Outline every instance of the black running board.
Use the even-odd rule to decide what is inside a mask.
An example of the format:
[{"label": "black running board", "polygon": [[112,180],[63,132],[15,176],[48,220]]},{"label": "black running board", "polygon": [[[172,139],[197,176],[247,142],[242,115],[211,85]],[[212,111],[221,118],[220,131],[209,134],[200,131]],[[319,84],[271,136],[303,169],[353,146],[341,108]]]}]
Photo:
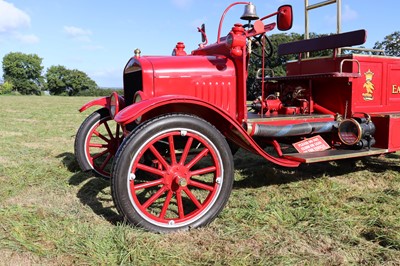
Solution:
[{"label": "black running board", "polygon": [[368,150],[365,149],[361,150],[328,150],[316,152],[304,153],[298,153],[284,154],[283,157],[290,160],[297,161],[303,163],[312,163],[330,161],[344,159],[354,158],[367,156],[378,155],[388,153],[388,149],[372,148]]}]

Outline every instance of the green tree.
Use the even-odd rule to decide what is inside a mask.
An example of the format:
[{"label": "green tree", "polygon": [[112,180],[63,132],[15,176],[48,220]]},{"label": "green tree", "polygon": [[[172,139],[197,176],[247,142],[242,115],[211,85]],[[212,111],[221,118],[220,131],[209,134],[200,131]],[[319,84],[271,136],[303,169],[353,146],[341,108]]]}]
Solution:
[{"label": "green tree", "polygon": [[373,48],[375,49],[379,49],[384,50],[386,55],[395,56],[400,56],[400,31],[396,31],[396,32],[386,36],[382,42],[376,42]]},{"label": "green tree", "polygon": [[45,75],[46,82],[46,86],[47,90],[49,90],[51,94],[58,95],[62,94],[67,92],[68,88],[67,82],[69,71],[69,70],[64,67],[65,66],[51,66],[47,71]]},{"label": "green tree", "polygon": [[11,94],[11,93],[13,89],[13,85],[9,82],[6,82],[0,85],[0,95],[5,94]]},{"label": "green tree", "polygon": [[14,90],[22,94],[39,94],[42,87],[43,81],[42,72],[43,68],[42,63],[42,58],[35,54],[25,54],[18,52],[12,52],[4,56],[2,64],[3,64],[3,77],[5,82],[10,82],[13,86],[13,90]]},{"label": "green tree", "polygon": [[91,90],[95,90],[98,87],[95,81],[93,81],[89,76],[88,78],[87,74],[81,71],[75,69],[70,71],[69,80],[70,78],[70,87],[72,88],[72,92],[69,93],[69,95],[76,95],[81,91]]},{"label": "green tree", "polygon": [[50,93],[54,95],[65,95],[74,96],[78,94],[83,91],[94,90],[98,87],[96,83],[85,73],[79,70],[74,69],[70,70],[63,66],[51,66],[47,71],[45,76],[46,80],[46,86]]}]

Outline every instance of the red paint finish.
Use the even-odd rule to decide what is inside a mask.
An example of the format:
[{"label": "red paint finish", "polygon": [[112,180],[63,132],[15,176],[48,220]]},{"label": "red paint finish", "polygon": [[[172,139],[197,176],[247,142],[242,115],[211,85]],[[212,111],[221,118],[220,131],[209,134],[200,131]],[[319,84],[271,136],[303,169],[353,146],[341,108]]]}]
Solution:
[{"label": "red paint finish", "polygon": [[389,151],[396,151],[400,150],[400,115],[398,114],[391,118],[389,126],[389,138],[388,136],[389,142]]},{"label": "red paint finish", "polygon": [[93,106],[95,106],[108,107],[110,103],[110,97],[108,96],[109,97],[104,97],[93,100],[89,102],[82,106],[79,110],[79,112],[82,112]]},{"label": "red paint finish", "polygon": [[376,132],[374,135],[376,142],[375,147],[395,151],[400,149],[400,58],[396,57],[357,55],[347,55],[334,58],[318,58],[289,62],[287,69],[288,77],[281,79],[288,85],[295,86],[295,84],[301,84],[308,87],[311,91],[314,102],[318,104],[314,111],[319,112],[327,111],[338,114],[345,118],[350,118],[353,114],[362,113],[370,114],[376,127]]},{"label": "red paint finish", "polygon": [[376,130],[375,137],[377,142],[375,146],[380,148],[387,149],[391,152],[400,150],[400,113],[386,114],[376,114],[372,116],[372,120],[376,126]]},{"label": "red paint finish", "polygon": [[171,95],[182,95],[193,96],[206,101],[215,106],[219,107],[234,117],[236,112],[236,80],[235,69],[232,60],[223,57],[207,56],[189,56],[187,57],[176,57],[167,61],[160,58],[149,58],[154,70],[154,87],[157,88],[154,92],[154,96]]},{"label": "red paint finish", "polygon": [[[400,111],[399,105],[400,101],[400,58],[394,57],[373,56],[359,55],[348,55],[334,58],[321,58],[292,62],[288,64],[287,69],[288,76],[306,79],[308,75],[314,75],[310,80],[312,87],[315,102],[324,107],[330,110],[344,115],[347,107],[347,114],[358,112],[375,113]],[[350,74],[340,78],[340,73]],[[332,76],[335,72],[338,76]]]},{"label": "red paint finish", "polygon": [[[135,67],[126,66],[125,73],[129,74],[135,71],[143,71],[143,84],[142,88],[144,93],[148,98],[166,95],[183,95],[195,97],[208,102],[213,105],[224,110],[234,118],[236,115],[236,108],[237,104],[236,99],[236,77],[235,68],[232,60],[222,56],[175,56],[173,57],[143,57],[139,59],[133,58],[131,63],[127,64]],[[149,67],[151,66],[150,70],[143,70],[143,66]],[[129,88],[124,89],[129,91]]]},{"label": "red paint finish", "polygon": [[[264,24],[262,20],[275,16],[283,10],[264,16],[261,20],[253,21],[254,27],[250,29],[244,28],[240,23],[234,24],[227,36],[221,36],[222,23],[226,12],[232,7],[246,2],[238,2],[228,6],[221,19],[216,42],[208,45],[202,44],[188,55],[182,42],[178,42],[173,52],[173,56],[142,56],[138,53],[129,60],[124,70],[124,103],[127,107],[120,106],[120,111],[114,119],[126,128],[128,124],[137,122],[140,117],[142,122],[167,113],[188,113],[203,118],[215,126],[228,140],[277,164],[294,168],[298,163],[283,158],[279,142],[291,144],[311,136],[293,134],[294,138],[287,138],[283,135],[276,136],[262,130],[272,126],[281,127],[296,125],[295,129],[301,130],[310,123],[315,127],[325,123],[333,127],[322,136],[333,149],[344,147],[335,131],[341,119],[348,119],[359,113],[365,113],[367,117],[371,116],[376,128],[375,138],[376,142],[375,147],[394,151],[400,148],[400,141],[398,137],[400,128],[400,58],[377,56],[353,55],[338,55],[334,52],[334,57],[298,60],[287,63],[287,77],[268,77],[266,83],[260,85],[261,98],[253,103],[253,110],[248,110],[246,94],[249,57],[248,40],[272,30],[277,23]],[[94,105],[109,106],[109,96],[90,102],[82,107],[81,112]],[[259,143],[272,143],[279,157],[271,156],[259,147]],[[344,43],[352,40],[344,40],[353,34],[345,33],[332,38]],[[252,138],[256,126],[259,139]],[[319,47],[318,40],[313,42],[315,47]],[[291,20],[287,20],[288,28]]]},{"label": "red paint finish", "polygon": [[[103,97],[95,99],[89,102],[82,106],[79,110],[79,112],[83,112],[91,107],[96,106],[105,107],[109,109],[110,108],[111,100],[111,96],[106,96],[108,97]],[[118,97],[119,108],[124,108],[125,106],[125,102],[123,97],[116,94]]]},{"label": "red paint finish", "polygon": [[[86,153],[85,158],[97,172],[105,176],[112,176],[112,186],[114,201],[129,222],[155,231],[172,231],[179,228],[186,229],[208,224],[219,212],[229,196],[231,183],[224,183],[226,177],[232,182],[234,173],[231,153],[236,152],[240,148],[262,156],[265,160],[284,167],[297,167],[302,163],[310,163],[383,154],[400,150],[400,58],[394,57],[358,55],[337,55],[338,48],[350,45],[358,45],[365,41],[366,31],[362,30],[281,45],[278,50],[281,55],[333,49],[333,57],[301,59],[287,63],[287,75],[282,77],[267,77],[267,70],[264,66],[257,74],[253,88],[260,91],[252,92],[256,99],[251,103],[247,102],[248,65],[254,62],[250,57],[255,51],[253,45],[256,41],[261,47],[261,65],[266,66],[266,50],[263,35],[277,26],[280,31],[292,28],[292,6],[282,6],[276,12],[258,19],[256,14],[249,14],[251,25],[234,24],[226,36],[221,36],[222,25],[225,15],[234,5],[246,5],[246,12],[254,8],[250,2],[237,2],[230,5],[221,16],[216,43],[207,45],[205,26],[200,29],[204,42],[195,50],[188,54],[182,41],[177,43],[171,56],[141,56],[139,48],[126,65],[123,73],[124,97],[105,97],[94,100],[81,107],[80,112],[97,105],[108,108],[112,114],[90,128],[87,135],[77,140],[83,140]],[[277,15],[277,21],[267,24],[262,21]],[[107,121],[117,122],[117,128],[111,129]],[[111,161],[113,172],[108,172]],[[122,138],[125,144],[121,146]]]},{"label": "red paint finish", "polygon": [[353,82],[353,91],[352,96],[353,100],[352,111],[356,112],[379,113],[400,111],[400,93],[397,87],[400,82],[400,58],[390,57],[382,57],[362,56],[358,55],[353,57],[360,62],[362,76]]},{"label": "red paint finish", "polygon": [[[236,120],[223,111],[208,103],[193,97],[188,97],[177,95],[172,95],[168,96],[162,96],[137,103],[137,104],[129,106],[119,112],[115,118],[116,122],[123,125],[126,125],[135,121],[139,117],[146,114],[156,115],[162,113],[179,112],[181,107],[190,107],[190,109],[185,109],[201,117],[205,112],[218,120],[213,120],[214,124],[224,135],[233,140],[240,146],[245,149],[255,153],[276,164],[288,167],[297,167],[300,163],[281,158],[277,158],[265,152]],[[193,109],[202,110],[197,114]]]}]

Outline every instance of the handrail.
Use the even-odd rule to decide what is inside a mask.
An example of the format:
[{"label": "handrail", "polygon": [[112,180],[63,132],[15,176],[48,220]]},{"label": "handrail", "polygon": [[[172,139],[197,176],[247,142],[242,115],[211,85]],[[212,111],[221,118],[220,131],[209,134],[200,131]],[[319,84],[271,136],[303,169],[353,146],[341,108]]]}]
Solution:
[{"label": "handrail", "polygon": [[356,59],[343,59],[340,64],[340,73],[343,73],[343,64],[346,62],[353,62],[351,63],[355,62],[358,66],[358,71],[356,72],[360,75],[361,75],[360,62]]},{"label": "handrail", "polygon": [[[261,68],[257,70],[256,75],[256,79],[263,79],[262,74],[262,68]],[[273,69],[269,68],[265,69],[265,71],[269,71],[271,73],[271,77],[274,77],[275,75]],[[263,78],[268,77],[267,75]]]},{"label": "handrail", "polygon": [[380,53],[384,55],[385,55],[385,50],[381,49],[374,49],[358,47],[343,47],[342,50],[350,50],[361,51],[375,53]]}]

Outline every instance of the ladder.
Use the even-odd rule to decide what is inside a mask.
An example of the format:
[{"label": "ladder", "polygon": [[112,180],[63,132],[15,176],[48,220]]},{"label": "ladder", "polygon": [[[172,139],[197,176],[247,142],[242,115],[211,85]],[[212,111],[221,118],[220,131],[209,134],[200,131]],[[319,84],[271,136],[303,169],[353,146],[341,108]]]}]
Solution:
[{"label": "ladder", "polygon": [[[332,4],[337,4],[337,34],[341,33],[342,29],[341,21],[342,17],[342,0],[327,0],[313,4],[309,4],[309,0],[304,0],[305,4],[305,35],[304,39],[308,40],[309,38],[309,11],[315,9]],[[370,49],[355,47],[343,47],[342,49],[340,48],[337,49],[337,54],[341,54],[341,50],[351,50],[369,52],[374,52],[380,54],[385,55],[385,51],[381,49]],[[309,56],[309,52],[305,52],[305,57],[308,58]]]},{"label": "ladder", "polygon": [[[337,5],[337,34],[341,33],[341,19],[342,15],[341,0],[328,0],[321,2],[315,4],[309,5],[309,0],[305,0],[305,39],[309,39],[309,11],[318,8],[332,4],[336,3]],[[309,57],[309,53],[306,53],[306,57]],[[340,48],[337,53],[340,54]]]}]

